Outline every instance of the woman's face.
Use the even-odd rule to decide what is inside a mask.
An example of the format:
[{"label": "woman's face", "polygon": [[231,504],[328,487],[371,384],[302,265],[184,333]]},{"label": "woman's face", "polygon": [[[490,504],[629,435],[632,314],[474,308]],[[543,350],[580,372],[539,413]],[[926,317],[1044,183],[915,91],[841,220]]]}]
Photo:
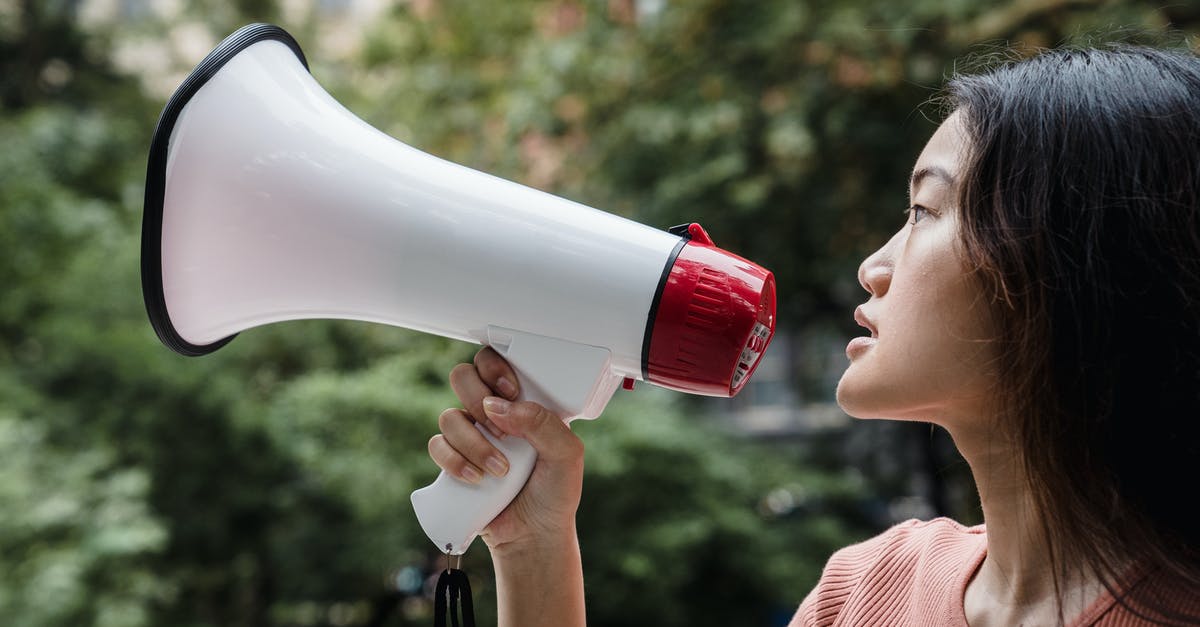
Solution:
[{"label": "woman's face", "polygon": [[967,142],[960,114],[954,113],[937,129],[918,158],[911,178],[909,218],[902,228],[881,248],[860,264],[858,279],[871,297],[855,311],[855,319],[871,334],[853,339],[845,349],[850,362],[837,387],[838,402],[846,412],[855,417],[924,420],[942,424],[983,412],[995,375],[991,367],[995,353],[992,328],[986,300],[964,267],[960,243],[957,187]]}]

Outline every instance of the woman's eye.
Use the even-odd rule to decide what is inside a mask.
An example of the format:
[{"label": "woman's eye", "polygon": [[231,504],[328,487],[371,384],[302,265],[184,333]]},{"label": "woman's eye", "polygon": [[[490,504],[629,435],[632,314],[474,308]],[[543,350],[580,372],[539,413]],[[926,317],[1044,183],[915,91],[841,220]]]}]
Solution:
[{"label": "woman's eye", "polygon": [[912,224],[915,224],[925,218],[928,213],[928,209],[920,205],[914,204],[907,208],[906,212],[908,215]]}]

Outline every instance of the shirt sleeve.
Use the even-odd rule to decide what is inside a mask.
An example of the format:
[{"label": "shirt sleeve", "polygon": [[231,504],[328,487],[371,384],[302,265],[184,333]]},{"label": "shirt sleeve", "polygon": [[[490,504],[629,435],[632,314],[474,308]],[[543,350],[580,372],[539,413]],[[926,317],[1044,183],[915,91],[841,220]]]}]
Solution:
[{"label": "shirt sleeve", "polygon": [[818,584],[808,594],[789,623],[789,627],[823,627],[835,624],[847,601],[863,582],[872,568],[902,540],[914,526],[921,525],[920,521],[910,520],[898,524],[878,535],[865,541],[839,550],[828,560]]}]

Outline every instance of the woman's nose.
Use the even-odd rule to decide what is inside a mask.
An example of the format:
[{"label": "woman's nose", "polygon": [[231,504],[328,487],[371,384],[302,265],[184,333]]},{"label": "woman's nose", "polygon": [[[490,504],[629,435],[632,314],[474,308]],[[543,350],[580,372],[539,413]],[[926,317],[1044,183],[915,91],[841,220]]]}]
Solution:
[{"label": "woman's nose", "polygon": [[858,278],[860,283],[866,291],[874,297],[882,297],[889,289],[893,274],[893,265],[887,251],[889,246],[885,245],[863,261],[858,270]]}]

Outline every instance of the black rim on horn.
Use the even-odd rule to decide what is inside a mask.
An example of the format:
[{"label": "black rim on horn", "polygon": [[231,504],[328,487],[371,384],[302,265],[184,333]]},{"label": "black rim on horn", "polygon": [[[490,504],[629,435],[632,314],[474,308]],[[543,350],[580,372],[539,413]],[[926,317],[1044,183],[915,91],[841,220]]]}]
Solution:
[{"label": "black rim on horn", "polygon": [[272,40],[284,43],[292,50],[307,70],[308,64],[301,49],[292,36],[280,27],[267,24],[250,24],[239,29],[227,37],[201,61],[169,99],[158,121],[151,143],[148,165],[141,240],[141,273],[143,296],[150,321],[159,338],[166,346],[183,355],[198,356],[213,352],[233,340],[235,334],[205,345],[195,345],[182,338],[172,324],[166,307],[161,272],[161,235],[165,181],[169,142],[179,115],[194,95],[231,59],[241,51],[258,42]]}]

